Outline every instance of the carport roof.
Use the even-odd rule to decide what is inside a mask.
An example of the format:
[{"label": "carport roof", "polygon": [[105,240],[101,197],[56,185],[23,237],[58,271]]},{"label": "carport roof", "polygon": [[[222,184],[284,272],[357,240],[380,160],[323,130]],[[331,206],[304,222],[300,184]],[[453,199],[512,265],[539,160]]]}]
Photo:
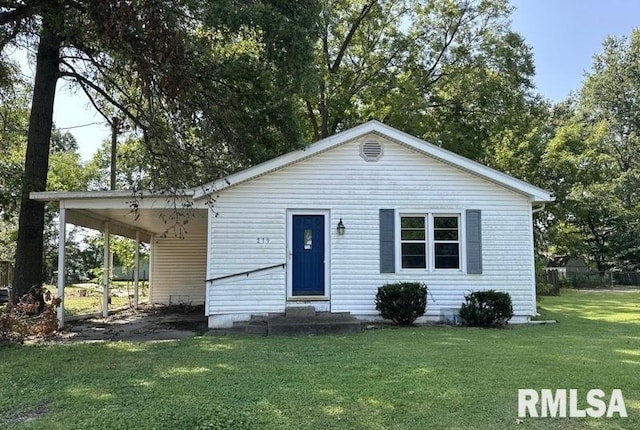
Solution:
[{"label": "carport roof", "polygon": [[30,198],[37,201],[58,202],[61,208],[65,208],[66,222],[100,231],[104,229],[105,223],[109,223],[110,233],[134,239],[137,231],[141,242],[150,242],[152,236],[164,234],[172,228],[181,217],[188,216],[189,212],[195,210],[206,210],[206,206],[201,204],[194,204],[191,191],[176,198],[169,195],[163,195],[147,193],[135,194],[130,190],[117,190],[119,191],[43,192],[31,192]]}]

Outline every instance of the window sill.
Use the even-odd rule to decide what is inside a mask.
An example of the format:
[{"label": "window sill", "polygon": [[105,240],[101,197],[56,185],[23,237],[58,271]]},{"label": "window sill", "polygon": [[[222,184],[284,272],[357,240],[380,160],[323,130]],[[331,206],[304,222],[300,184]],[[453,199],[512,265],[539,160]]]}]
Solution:
[{"label": "window sill", "polygon": [[414,273],[435,274],[467,274],[461,269],[400,269],[397,273]]},{"label": "window sill", "polygon": [[292,296],[287,298],[288,303],[289,302],[300,302],[319,301],[329,301],[329,297],[325,296]]}]

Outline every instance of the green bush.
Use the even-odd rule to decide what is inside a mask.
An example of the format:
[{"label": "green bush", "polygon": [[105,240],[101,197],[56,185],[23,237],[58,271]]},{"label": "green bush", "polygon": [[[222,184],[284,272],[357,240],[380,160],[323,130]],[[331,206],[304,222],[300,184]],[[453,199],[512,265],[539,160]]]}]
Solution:
[{"label": "green bush", "polygon": [[575,275],[571,276],[570,280],[572,288],[579,289],[587,289],[604,288],[608,288],[612,286],[612,280],[610,276],[605,273],[599,272],[593,273],[587,273],[577,276]]},{"label": "green bush", "polygon": [[426,285],[416,282],[397,282],[399,283],[387,284],[379,288],[376,297],[376,308],[381,314],[383,318],[391,320],[394,324],[404,326],[412,325],[417,318],[425,314],[427,298],[427,289]]},{"label": "green bush", "polygon": [[560,294],[559,287],[557,290],[553,285],[553,284],[542,282],[537,282],[536,285],[536,295],[539,296],[557,296]]},{"label": "green bush", "polygon": [[511,298],[508,293],[500,292],[492,290],[486,291],[478,291],[465,295],[465,300],[460,309],[460,316],[464,324],[468,326],[483,327],[497,327],[505,325],[509,319],[513,316],[513,311]]}]

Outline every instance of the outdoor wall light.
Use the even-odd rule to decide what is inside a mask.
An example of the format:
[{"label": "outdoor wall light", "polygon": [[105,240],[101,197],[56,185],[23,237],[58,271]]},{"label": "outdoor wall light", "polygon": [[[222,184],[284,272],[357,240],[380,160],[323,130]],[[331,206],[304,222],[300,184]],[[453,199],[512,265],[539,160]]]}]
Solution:
[{"label": "outdoor wall light", "polygon": [[345,227],[341,218],[337,226],[337,229],[338,235],[344,235],[345,231]]}]

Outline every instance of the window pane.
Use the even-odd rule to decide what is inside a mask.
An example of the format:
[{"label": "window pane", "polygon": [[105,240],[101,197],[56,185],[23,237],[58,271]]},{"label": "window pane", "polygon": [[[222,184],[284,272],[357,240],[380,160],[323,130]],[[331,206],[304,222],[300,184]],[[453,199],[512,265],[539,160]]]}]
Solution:
[{"label": "window pane", "polygon": [[456,269],[460,268],[459,259],[459,243],[435,243],[435,268],[440,269],[440,268],[447,269]]},{"label": "window pane", "polygon": [[451,241],[459,241],[458,221],[458,217],[434,217],[434,240]]},{"label": "window pane", "polygon": [[425,231],[423,230],[407,230],[403,229],[401,232],[401,239],[404,240],[424,240],[425,238]]},{"label": "window pane", "polygon": [[434,232],[434,240],[453,241],[457,241],[458,239],[458,230],[437,230],[437,228]]},{"label": "window pane", "polygon": [[424,243],[403,243],[401,249],[402,247],[402,268],[426,268],[426,247]]},{"label": "window pane", "polygon": [[304,238],[303,236],[304,244],[304,249],[307,250],[313,249],[312,248],[313,235],[311,229],[305,229],[304,232]]},{"label": "window pane", "polygon": [[437,229],[443,228],[446,229],[457,229],[458,227],[458,217],[434,217],[434,227]]},{"label": "window pane", "polygon": [[407,228],[416,229],[424,229],[425,223],[425,218],[423,217],[402,217],[401,220],[401,228],[403,229]]},{"label": "window pane", "polygon": [[435,261],[435,265],[436,269],[459,269],[459,259],[456,257],[436,257]]},{"label": "window pane", "polygon": [[402,251],[403,255],[412,255],[416,256],[417,255],[425,257],[425,250],[426,248],[424,243],[403,243],[402,246]]},{"label": "window pane", "polygon": [[425,217],[401,217],[401,240],[425,240]]}]

